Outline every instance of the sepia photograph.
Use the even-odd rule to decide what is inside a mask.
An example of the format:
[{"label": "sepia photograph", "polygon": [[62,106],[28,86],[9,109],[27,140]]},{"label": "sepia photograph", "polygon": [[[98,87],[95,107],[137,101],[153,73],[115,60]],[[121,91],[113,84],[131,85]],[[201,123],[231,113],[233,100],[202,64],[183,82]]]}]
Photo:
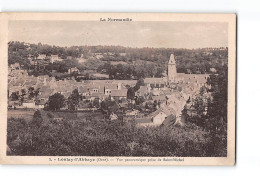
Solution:
[{"label": "sepia photograph", "polygon": [[153,165],[233,165],[235,161],[235,93],[236,75],[235,71],[236,59],[236,24],[236,16],[232,14],[142,14],[115,13],[111,14],[50,14],[8,13],[2,14],[5,30],[1,30],[1,54],[6,72],[5,76],[1,74],[1,82],[7,81],[1,88],[1,92],[5,92],[5,98],[1,99],[1,109],[5,109],[2,114],[5,118],[1,118],[1,138],[6,144],[1,150],[2,162],[18,164],[27,157],[35,158],[42,157],[47,159],[40,160],[37,164],[88,164]]}]

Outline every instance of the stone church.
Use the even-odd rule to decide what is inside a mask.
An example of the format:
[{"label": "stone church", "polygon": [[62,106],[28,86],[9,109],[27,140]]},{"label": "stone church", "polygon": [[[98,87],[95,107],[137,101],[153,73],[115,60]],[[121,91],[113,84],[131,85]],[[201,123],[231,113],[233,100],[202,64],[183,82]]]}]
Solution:
[{"label": "stone church", "polygon": [[168,64],[168,73],[167,77],[157,78],[145,78],[144,81],[145,85],[148,87],[150,86],[153,90],[153,88],[157,88],[162,89],[160,88],[168,87],[172,84],[185,83],[193,83],[201,85],[205,85],[206,81],[209,76],[208,74],[193,74],[177,73],[176,63],[175,59],[174,54],[171,54],[170,57]]}]

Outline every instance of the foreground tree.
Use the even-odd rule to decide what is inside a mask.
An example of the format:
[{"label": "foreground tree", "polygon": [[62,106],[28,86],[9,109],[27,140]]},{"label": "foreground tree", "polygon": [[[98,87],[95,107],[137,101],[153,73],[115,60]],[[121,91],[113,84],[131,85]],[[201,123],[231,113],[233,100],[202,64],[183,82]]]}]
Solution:
[{"label": "foreground tree", "polygon": [[81,97],[78,91],[78,89],[74,89],[76,90],[73,90],[72,94],[69,96],[68,101],[68,106],[69,110],[75,111],[75,109],[76,111],[79,104],[79,102],[81,98]]},{"label": "foreground tree", "polygon": [[17,92],[12,92],[11,96],[10,96],[12,101],[18,100],[19,98],[19,93]]},{"label": "foreground tree", "polygon": [[135,93],[134,88],[130,87],[127,92],[127,99],[129,99],[134,100],[135,96]]},{"label": "foreground tree", "polygon": [[118,103],[117,105],[116,101],[111,100],[111,97],[108,97],[108,98],[103,101],[102,101],[101,105],[101,109],[103,113],[103,114],[110,115],[111,113],[115,113],[119,108]]},{"label": "foreground tree", "polygon": [[61,109],[61,108],[65,106],[65,97],[59,93],[55,93],[55,94],[49,97],[48,104],[48,109],[56,111]]},{"label": "foreground tree", "polygon": [[228,78],[227,71],[227,67],[224,67],[220,72],[219,70],[220,74],[218,75],[211,75],[209,79],[208,80],[208,84],[212,86],[209,90],[212,94],[213,99],[210,102],[208,108],[208,112],[207,114],[209,123],[208,124],[208,129],[214,133],[218,131],[224,131],[226,130],[227,120],[227,88]]},{"label": "foreground tree", "polygon": [[32,123],[36,125],[38,127],[40,127],[43,121],[41,114],[42,113],[38,110],[36,110],[33,116],[33,118]]}]

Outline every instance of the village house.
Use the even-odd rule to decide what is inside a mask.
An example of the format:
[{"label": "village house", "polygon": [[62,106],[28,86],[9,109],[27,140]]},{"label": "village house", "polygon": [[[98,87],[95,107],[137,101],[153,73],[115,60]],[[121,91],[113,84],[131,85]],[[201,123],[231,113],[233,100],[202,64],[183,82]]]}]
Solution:
[{"label": "village house", "polygon": [[45,54],[40,54],[36,59],[34,62],[34,65],[40,66],[44,66],[49,64],[50,62],[50,56],[46,56]]},{"label": "village house", "polygon": [[118,117],[115,113],[111,113],[109,118],[111,119],[109,120],[114,120],[118,119]]},{"label": "village house", "polygon": [[50,57],[50,61],[53,65],[54,62],[60,62],[64,60],[62,59],[57,55],[51,55]]},{"label": "village house", "polygon": [[76,73],[80,73],[78,68],[77,67],[73,67],[73,68],[68,69],[68,74]]},{"label": "village house", "polygon": [[150,93],[152,94],[152,100],[155,101],[160,102],[160,107],[157,107],[157,110],[142,119],[138,119],[137,123],[141,126],[145,126],[150,125],[154,126],[161,125],[165,122],[167,124],[172,121],[174,121],[182,126],[181,114],[184,107],[187,101],[190,97],[192,98],[197,96],[200,92],[200,87],[206,86],[207,78],[210,76],[207,74],[191,74],[177,73],[176,64],[173,53],[168,63],[168,76],[163,78],[145,78],[144,80],[145,86],[141,86],[139,90],[137,91],[136,96],[143,96]]},{"label": "village house", "polygon": [[76,59],[78,62],[78,63],[82,64],[80,63],[85,63],[87,60],[85,58],[81,57]]},{"label": "village house", "polygon": [[120,56],[126,56],[128,54],[124,53],[119,53]]},{"label": "village house", "polygon": [[40,54],[37,58],[37,60],[42,60],[46,59],[46,55],[44,54]]},{"label": "village house", "polygon": [[16,62],[16,63],[10,65],[11,71],[14,70],[20,70],[21,68],[20,69],[20,64]]},{"label": "village house", "polygon": [[97,59],[101,59],[105,57],[101,54],[99,55],[95,55],[96,60]]},{"label": "village house", "polygon": [[136,117],[140,118],[140,111],[139,111],[135,109],[130,109],[132,110],[127,110],[125,113],[126,117],[127,117],[138,118]]},{"label": "village house", "polygon": [[67,56],[67,60],[71,60],[72,58],[72,56]]},{"label": "village house", "polygon": [[22,105],[24,108],[36,108],[35,101],[33,100],[27,100],[23,102]]},{"label": "village house", "polygon": [[109,75],[100,73],[93,73],[89,75],[91,76],[90,77],[94,78],[103,79],[108,79],[109,77]]},{"label": "village house", "polygon": [[[13,65],[14,70],[10,69],[8,80],[9,97],[12,92],[19,92],[20,95],[22,89],[28,90],[29,87],[34,87],[35,90],[39,88],[39,93],[38,97],[39,101],[34,104],[31,102],[25,102],[24,107],[32,107],[43,108],[49,97],[55,93],[61,93],[66,99],[70,96],[73,90],[77,89],[84,99],[92,102],[95,100],[102,101],[109,97],[113,100],[122,100],[118,102],[122,104],[127,97],[127,88],[136,86],[137,80],[91,80],[80,82],[73,80],[64,80],[56,81],[55,77],[50,77],[46,75],[37,77],[29,76],[26,71],[18,69]],[[151,101],[156,101],[160,103],[160,107],[158,106],[156,111],[148,116],[148,120],[143,120],[156,125],[162,124],[165,119],[171,114],[175,117],[179,117],[186,102],[189,98],[194,99],[200,92],[200,88],[206,85],[207,79],[209,75],[205,74],[189,74],[177,73],[174,55],[171,55],[168,65],[168,73],[167,77],[159,78],[144,78],[144,85],[136,92],[136,96],[142,96]],[[79,72],[79,71],[76,67],[68,69],[68,73]],[[39,55],[38,59],[45,59],[47,55]],[[57,55],[52,55],[54,59],[52,61],[57,60]],[[130,116],[131,112],[125,113]],[[167,108],[161,108],[167,106]]]}]

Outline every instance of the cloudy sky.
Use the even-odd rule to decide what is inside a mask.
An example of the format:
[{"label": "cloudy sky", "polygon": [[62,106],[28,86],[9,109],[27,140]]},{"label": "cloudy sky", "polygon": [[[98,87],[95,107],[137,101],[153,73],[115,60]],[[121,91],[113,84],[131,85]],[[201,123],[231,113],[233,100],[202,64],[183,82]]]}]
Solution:
[{"label": "cloudy sky", "polygon": [[9,21],[9,41],[22,41],[32,43],[40,43],[60,46],[91,45],[117,45],[133,47],[150,47],[181,48],[191,48],[214,47],[226,47],[228,44],[227,23],[216,23],[194,22],[100,22],[78,21]]}]

